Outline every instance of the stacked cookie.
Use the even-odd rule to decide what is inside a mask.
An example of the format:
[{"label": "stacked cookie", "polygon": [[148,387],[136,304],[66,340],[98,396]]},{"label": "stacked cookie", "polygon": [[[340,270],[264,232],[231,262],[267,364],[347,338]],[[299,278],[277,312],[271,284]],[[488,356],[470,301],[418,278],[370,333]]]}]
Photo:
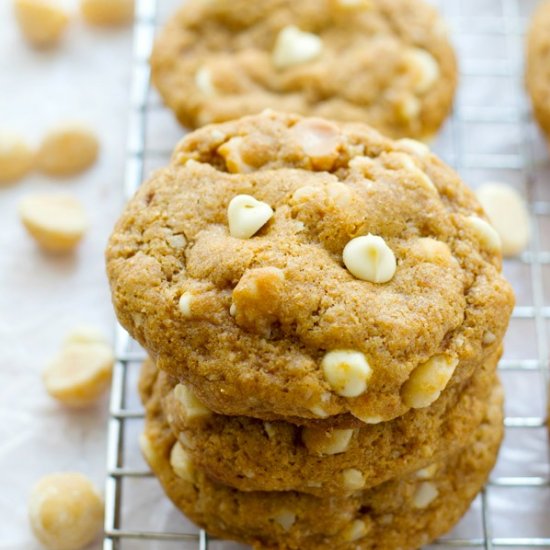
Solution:
[{"label": "stacked cookie", "polygon": [[410,140],[391,141],[362,124],[338,124],[321,119],[266,112],[259,115],[201,129],[187,136],[176,149],[171,164],[144,183],[119,220],[107,249],[108,272],[118,319],[155,359],[145,364],[140,387],[148,418],[142,444],[144,454],[169,496],[186,515],[215,535],[251,543],[258,548],[415,549],[452,528],[481,488],[495,460],[502,433],[502,393],[495,371],[513,302],[513,293],[501,273],[499,240],[472,193],[453,172],[420,143]]},{"label": "stacked cookie", "polygon": [[196,128],[208,123],[221,122],[260,112],[267,108],[346,121],[366,122],[390,137],[432,138],[450,111],[457,81],[456,60],[444,22],[435,9],[422,0],[258,0],[252,3],[248,0],[187,0],[161,31],[151,58],[152,80],[167,105],[186,128]]}]

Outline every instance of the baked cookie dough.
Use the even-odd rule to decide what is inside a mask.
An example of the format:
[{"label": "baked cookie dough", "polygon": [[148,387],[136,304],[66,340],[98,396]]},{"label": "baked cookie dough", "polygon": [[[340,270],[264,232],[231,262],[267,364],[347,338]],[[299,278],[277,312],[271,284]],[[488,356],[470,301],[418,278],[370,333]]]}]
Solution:
[{"label": "baked cookie dough", "polygon": [[149,352],[159,367],[188,385],[206,405],[217,413],[265,418],[326,418],[348,412],[365,423],[377,423],[432,404],[446,387],[461,384],[499,347],[513,307],[513,291],[502,275],[498,235],[486,220],[474,195],[449,168],[417,141],[391,141],[365,125],[331,123],[325,120],[268,112],[259,115],[204,128],[188,135],[176,149],[171,165],[142,185],[121,216],[107,247],[107,265],[114,305],[120,322]]},{"label": "baked cookie dough", "polygon": [[463,451],[427,469],[403,478],[390,481],[369,490],[356,492],[343,498],[320,498],[296,492],[242,492],[212,481],[189,460],[189,456],[177,442],[162,415],[160,402],[157,395],[148,401],[146,427],[141,442],[145,457],[173,503],[191,519],[214,536],[233,539],[251,544],[256,549],[320,550],[324,549],[347,550],[396,550],[413,550],[423,546],[452,528],[464,513],[485,482],[495,462],[503,431],[502,420],[502,390],[497,382],[491,397],[484,421],[472,435],[472,439]]},{"label": "baked cookie dough", "polygon": [[261,0],[251,5],[250,0],[191,0],[184,5],[167,24],[157,40],[151,60],[153,82],[183,125],[192,128],[215,122],[221,122],[260,112],[266,108],[355,122],[366,122],[391,137],[431,138],[450,111],[457,80],[457,72],[454,52],[439,14],[422,0]]},{"label": "baked cookie dough", "polygon": [[428,466],[433,462],[456,452],[465,445],[481,422],[487,410],[487,404],[496,380],[496,366],[499,354],[495,354],[474,375],[463,391],[456,387],[448,390],[430,407],[414,410],[393,421],[357,429],[334,429],[324,426],[303,428],[284,422],[266,422],[245,417],[231,417],[214,414],[200,403],[189,389],[182,385],[176,385],[149,360],[143,365],[140,390],[143,395],[158,394],[162,400],[165,417],[196,466],[217,481],[243,491],[285,491],[292,490],[324,496],[328,494],[340,495],[377,485],[389,479],[400,477]]},{"label": "baked cookie dough", "polygon": [[526,85],[531,98],[535,117],[546,135],[550,138],[550,11],[550,0],[541,1],[532,18],[532,22],[528,33],[527,44]]}]

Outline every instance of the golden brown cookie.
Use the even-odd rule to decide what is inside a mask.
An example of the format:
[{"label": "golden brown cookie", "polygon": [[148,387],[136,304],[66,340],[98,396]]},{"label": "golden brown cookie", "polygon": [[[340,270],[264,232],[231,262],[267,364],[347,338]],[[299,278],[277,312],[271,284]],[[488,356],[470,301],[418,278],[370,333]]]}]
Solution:
[{"label": "golden brown cookie", "polygon": [[144,183],[124,211],[108,244],[107,265],[115,308],[121,323],[151,353],[160,368],[191,386],[201,400],[217,413],[265,418],[326,418],[349,412],[366,423],[377,423],[433,403],[445,387],[463,383],[500,344],[513,306],[513,292],[502,275],[498,235],[486,220],[474,195],[451,169],[417,142],[388,140],[365,125],[342,124],[268,112],[256,116],[201,129],[185,137],[176,150],[172,164]]},{"label": "golden brown cookie", "polygon": [[532,17],[532,21],[528,33],[527,46],[526,83],[531,99],[535,116],[546,135],[550,137],[550,1],[545,0],[540,2]]},{"label": "golden brown cookie", "polygon": [[146,427],[141,442],[144,455],[169,496],[180,510],[214,536],[233,539],[251,544],[257,549],[304,550],[396,550],[412,550],[423,546],[452,528],[464,513],[472,500],[482,487],[495,461],[502,435],[502,391],[498,381],[491,397],[485,420],[474,433],[465,450],[435,465],[427,471],[390,481],[369,490],[356,492],[343,498],[320,498],[296,492],[241,492],[213,481],[194,466],[163,418],[158,396],[148,401]]},{"label": "golden brown cookie", "polygon": [[250,0],[191,0],[184,5],[168,23],[157,40],[151,60],[153,82],[165,101],[185,126],[196,128],[208,123],[225,121],[260,112],[268,108],[347,121],[364,122],[393,137],[430,137],[436,132],[450,111],[457,80],[455,55],[442,20],[437,12],[422,0],[257,0],[252,7]]},{"label": "golden brown cookie", "polygon": [[335,429],[325,426],[301,428],[283,421],[270,422],[244,417],[231,417],[214,414],[197,400],[189,388],[174,384],[165,373],[157,370],[151,360],[144,364],[141,380],[141,392],[144,396],[153,392],[162,397],[164,413],[172,430],[197,466],[213,479],[243,491],[284,491],[293,490],[323,496],[330,494],[340,495],[377,485],[389,479],[406,475],[455,452],[464,446],[483,419],[496,377],[496,365],[500,354],[495,354],[474,375],[463,392],[456,386],[448,390],[430,407],[414,410],[392,421],[355,429]]}]

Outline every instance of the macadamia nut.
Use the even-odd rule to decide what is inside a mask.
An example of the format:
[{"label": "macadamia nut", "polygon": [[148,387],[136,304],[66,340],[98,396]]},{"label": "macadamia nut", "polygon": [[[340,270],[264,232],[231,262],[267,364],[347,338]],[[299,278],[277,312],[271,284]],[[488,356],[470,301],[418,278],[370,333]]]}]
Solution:
[{"label": "macadamia nut", "polygon": [[82,15],[87,22],[94,25],[105,26],[112,26],[128,24],[133,20],[134,10],[134,0],[81,0],[80,6]]},{"label": "macadamia nut", "polygon": [[296,26],[291,25],[282,29],[277,37],[272,56],[273,63],[277,69],[283,69],[308,62],[320,56],[322,52],[323,46],[321,38],[314,34],[302,31]]},{"label": "macadamia nut", "polygon": [[68,23],[69,17],[65,10],[60,7],[57,2],[49,0],[15,0],[14,4],[16,19],[22,33],[26,40],[34,47],[51,47],[59,42]]},{"label": "macadamia nut", "polygon": [[186,291],[180,298],[179,303],[179,309],[183,316],[187,318],[192,318],[192,309],[191,309],[194,298],[192,294]]},{"label": "macadamia nut", "polygon": [[365,485],[365,478],[362,472],[354,468],[350,468],[343,471],[343,487],[347,490],[351,491],[355,491],[363,489]]},{"label": "macadamia nut", "polygon": [[521,196],[512,186],[498,183],[487,183],[477,189],[476,194],[499,237],[502,245],[502,253],[506,256],[512,256],[520,253],[527,247],[530,236],[529,216],[526,204]]},{"label": "macadamia nut", "polygon": [[412,408],[423,408],[428,406],[437,400],[451,378],[458,363],[458,359],[443,354],[432,356],[429,360],[415,368],[411,374],[408,381],[404,385],[402,391],[402,398],[405,405]]},{"label": "macadamia nut", "polygon": [[170,464],[175,474],[180,478],[190,483],[195,482],[195,470],[192,462],[188,454],[179,442],[176,442],[173,447],[170,454]]},{"label": "macadamia nut", "polygon": [[357,351],[343,350],[335,350],[327,353],[324,357],[321,364],[325,378],[333,390],[339,395],[345,397],[356,397],[362,394],[366,391],[368,382],[372,374],[372,370],[366,358],[363,353]]},{"label": "macadamia nut", "polygon": [[276,523],[282,527],[284,531],[288,532],[294,524],[296,520],[296,514],[288,510],[283,510],[273,517],[273,519]]},{"label": "macadamia nut", "polygon": [[425,509],[438,497],[439,493],[437,488],[435,484],[431,482],[424,482],[419,485],[414,494],[412,502],[414,507],[418,509]]},{"label": "macadamia nut", "polygon": [[9,183],[19,180],[27,174],[33,166],[34,158],[34,154],[32,150],[25,142],[22,138],[14,134],[4,133],[0,133],[0,184]]},{"label": "macadamia nut", "polygon": [[344,530],[342,534],[345,541],[349,542],[353,542],[358,540],[364,537],[370,532],[371,526],[366,523],[362,520],[357,519],[348,525]]},{"label": "macadamia nut", "polygon": [[323,455],[333,455],[342,453],[347,451],[355,430],[351,429],[326,429],[314,427],[306,427],[302,429],[302,440],[307,449],[314,454]]},{"label": "macadamia nut", "polygon": [[53,397],[64,404],[71,407],[85,407],[93,403],[108,389],[111,380],[114,361],[114,356],[111,348],[106,342],[90,339],[78,333],[68,339],[57,356],[48,366],[44,372],[43,379],[47,392]]},{"label": "macadamia nut", "polygon": [[356,278],[374,283],[386,283],[392,279],[396,271],[396,259],[394,254],[382,237],[369,234],[368,235],[355,238],[348,242],[343,251],[343,260],[346,267],[351,274]]},{"label": "macadamia nut", "polygon": [[488,222],[475,215],[471,215],[465,219],[467,225],[472,231],[477,239],[484,248],[491,252],[497,252],[501,251],[501,241],[498,233]]},{"label": "macadamia nut", "polygon": [[47,548],[51,550],[78,550],[84,548],[100,534],[103,524],[103,505],[102,498],[93,485],[86,477],[78,473],[57,473],[42,478],[34,487],[31,493],[29,504],[29,515],[31,527],[37,539]]},{"label": "macadamia nut", "polygon": [[238,195],[231,200],[228,209],[228,215],[229,231],[231,236],[236,238],[245,239],[251,238],[256,233],[270,220],[273,215],[273,210],[269,205],[264,202],[260,201],[249,195]]},{"label": "macadamia nut", "polygon": [[22,223],[30,234],[43,249],[53,252],[68,252],[75,248],[83,237],[88,225],[86,215],[80,202],[71,196],[67,195],[46,195],[38,194],[25,197],[20,203],[19,212]]},{"label": "macadamia nut", "polygon": [[191,389],[182,384],[178,384],[174,389],[174,396],[182,406],[187,420],[189,421],[203,419],[211,415],[212,411],[208,408],[199,400]]},{"label": "macadamia nut", "polygon": [[79,173],[87,169],[96,161],[99,150],[99,143],[97,138],[91,130],[81,125],[72,124],[60,127],[51,132],[44,138],[37,155],[37,169],[50,176],[67,176]]}]

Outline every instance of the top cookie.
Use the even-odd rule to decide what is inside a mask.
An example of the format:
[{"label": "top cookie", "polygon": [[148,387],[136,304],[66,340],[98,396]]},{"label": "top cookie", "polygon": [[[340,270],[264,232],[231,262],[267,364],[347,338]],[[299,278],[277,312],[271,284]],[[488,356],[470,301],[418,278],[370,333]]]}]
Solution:
[{"label": "top cookie", "polygon": [[349,412],[364,422],[375,423],[433,403],[445,386],[464,382],[501,342],[513,304],[513,293],[500,272],[499,240],[472,193],[453,171],[417,142],[388,140],[369,127],[267,112],[260,115],[202,129],[186,136],[176,149],[171,166],[156,173],[129,202],[110,239],[107,262],[114,303],[120,321],[156,359],[158,366],[189,384],[201,400],[217,413],[265,418],[284,417],[324,418]]},{"label": "top cookie", "polygon": [[346,121],[365,122],[392,137],[431,138],[449,113],[456,85],[456,61],[444,24],[437,12],[421,0],[243,0],[190,0],[169,22],[157,40],[151,60],[153,83],[184,126],[196,128],[208,123],[225,121],[260,112],[267,108]]},{"label": "top cookie", "polygon": [[548,137],[550,137],[550,24],[550,1],[546,0],[540,3],[532,18],[531,28],[528,33],[527,50],[526,83],[533,105],[535,117]]}]

